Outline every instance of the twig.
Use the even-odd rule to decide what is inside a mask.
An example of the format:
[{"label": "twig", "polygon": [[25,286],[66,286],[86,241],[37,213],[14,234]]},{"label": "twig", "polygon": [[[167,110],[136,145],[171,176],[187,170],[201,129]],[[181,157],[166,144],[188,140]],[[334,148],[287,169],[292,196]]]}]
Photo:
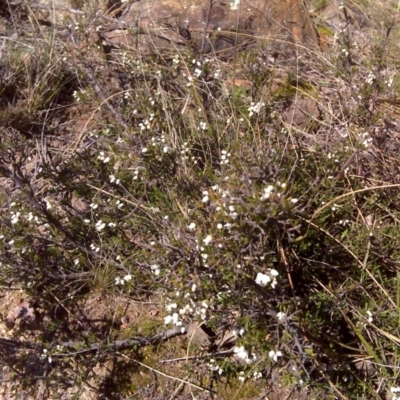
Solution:
[{"label": "twig", "polygon": [[92,73],[88,67],[82,66],[85,71],[93,88],[97,94],[113,115],[118,123],[127,131],[129,130],[128,126],[123,120],[121,116],[116,110],[110,102],[109,99],[111,98],[106,98],[106,97],[103,93],[97,81]]},{"label": "twig", "polygon": [[210,21],[211,12],[213,5],[213,0],[209,0],[209,4],[207,12],[207,14],[205,22],[206,22],[204,28],[202,35],[202,39],[201,46],[199,51],[200,55],[200,61],[202,61],[205,44],[205,40],[207,35],[209,23]]},{"label": "twig", "polygon": [[211,353],[200,355],[189,356],[172,359],[160,360],[159,363],[166,364],[164,363],[169,363],[182,361],[189,360],[203,359],[209,357],[217,358],[217,357],[229,355],[234,353],[234,349],[229,349],[231,350],[227,350],[215,353]]},{"label": "twig", "polygon": [[82,349],[66,353],[52,353],[50,357],[54,358],[69,357],[81,354],[103,350],[107,350],[111,349],[116,350],[122,350],[138,346],[140,347],[157,344],[179,335],[183,335],[181,327],[177,327],[149,337],[122,340],[118,340],[107,343],[105,342],[97,342],[92,344],[87,348],[83,348],[86,346],[84,342],[73,341],[67,342],[63,342],[59,344],[53,344],[48,347],[42,344],[38,344],[27,341],[21,341],[17,340],[0,338],[0,347],[2,346],[10,348],[31,349],[37,350],[41,354],[44,348],[51,351],[59,348],[76,349]]},{"label": "twig", "polygon": [[81,10],[61,6],[49,5],[45,4],[33,3],[34,4],[29,4],[29,7],[37,9],[43,9],[53,11],[53,10],[62,11],[68,12],[74,14],[85,15],[85,12]]},{"label": "twig", "polygon": [[[130,348],[137,346],[142,347],[148,345],[152,345],[168,340],[168,339],[182,334],[182,327],[175,327],[175,328],[165,331],[160,334],[158,334],[148,337],[139,338],[113,341],[109,343],[102,342],[98,342],[91,344],[88,348],[69,353],[57,353],[51,356],[53,357],[64,357],[91,352],[110,349],[117,350],[122,350]],[[65,342],[58,345],[52,345],[51,348],[60,347],[70,348],[74,348],[85,347],[84,343],[80,342]]]}]

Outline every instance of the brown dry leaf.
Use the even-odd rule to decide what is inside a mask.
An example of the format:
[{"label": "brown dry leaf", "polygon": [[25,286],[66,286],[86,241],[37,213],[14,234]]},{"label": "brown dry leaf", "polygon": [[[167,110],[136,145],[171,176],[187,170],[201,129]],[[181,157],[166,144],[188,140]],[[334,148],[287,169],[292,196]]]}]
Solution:
[{"label": "brown dry leaf", "polygon": [[371,230],[373,228],[374,222],[374,215],[372,214],[370,214],[365,217],[365,223],[368,229]]},{"label": "brown dry leaf", "polygon": [[150,311],[150,315],[153,317],[157,316],[159,314],[159,310],[155,309],[153,309]]},{"label": "brown dry leaf", "polygon": [[241,79],[235,78],[237,79],[227,79],[225,82],[226,85],[230,87],[235,86],[235,87],[239,87],[245,89],[250,89],[252,86],[252,82],[248,80]]}]

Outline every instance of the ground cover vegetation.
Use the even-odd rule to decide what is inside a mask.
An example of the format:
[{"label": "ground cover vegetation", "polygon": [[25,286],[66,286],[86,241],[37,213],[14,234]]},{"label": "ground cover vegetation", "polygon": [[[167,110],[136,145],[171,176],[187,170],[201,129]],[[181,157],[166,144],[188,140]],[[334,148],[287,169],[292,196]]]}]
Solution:
[{"label": "ground cover vegetation", "polygon": [[[2,37],[0,88],[0,146],[1,202],[0,279],[4,293],[0,350],[6,397],[126,399],[187,398],[255,399],[262,398],[400,399],[400,366],[399,196],[399,49],[398,4],[354,1],[339,6],[343,29],[337,30],[317,16],[326,3],[313,2],[313,15],[324,49],[260,40],[254,48],[225,60],[189,49],[144,57],[116,48],[108,55],[88,31],[97,29],[96,20],[75,12],[75,21],[66,21],[63,31],[41,24],[29,7],[3,2],[4,18],[16,34]],[[84,10],[84,5],[76,2],[74,10]]]}]

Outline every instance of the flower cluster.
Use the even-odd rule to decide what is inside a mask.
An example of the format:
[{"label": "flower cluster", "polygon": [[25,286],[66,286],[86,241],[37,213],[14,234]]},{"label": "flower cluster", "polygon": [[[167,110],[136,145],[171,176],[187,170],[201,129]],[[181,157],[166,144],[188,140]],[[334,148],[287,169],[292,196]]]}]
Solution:
[{"label": "flower cluster", "polygon": [[151,113],[149,118],[148,119],[144,119],[140,124],[139,122],[139,126],[142,132],[144,130],[149,130],[151,126],[151,122],[153,121],[154,117],[154,113]]},{"label": "flower cluster", "polygon": [[15,224],[18,223],[20,217],[20,213],[19,211],[17,212],[11,211],[11,224]]},{"label": "flower cluster", "polygon": [[376,78],[375,74],[371,71],[368,76],[366,80],[366,82],[370,85],[372,85],[376,79]]},{"label": "flower cluster", "polygon": [[251,102],[251,104],[249,108],[248,107],[249,117],[251,117],[255,114],[259,114],[263,106],[265,106],[265,103],[260,101],[260,102],[257,103]]},{"label": "flower cluster", "polygon": [[400,400],[400,387],[392,387],[391,388],[390,387],[391,397],[392,395],[391,400]]},{"label": "flower cluster", "polygon": [[[205,301],[197,301],[193,300],[193,294],[197,288],[197,284],[192,284],[191,292],[187,292],[183,295],[183,299],[188,303],[186,305],[178,309],[178,304],[175,302],[171,302],[165,305],[165,310],[169,313],[164,319],[164,323],[167,325],[172,324],[176,326],[183,326],[183,322],[182,319],[188,317],[195,318],[199,318],[203,321],[207,319],[208,313],[210,309],[209,302]],[[177,292],[175,296],[180,297],[180,292]]]},{"label": "flower cluster", "polygon": [[[34,222],[38,225],[43,224],[43,222],[39,217],[35,215],[31,212],[29,212],[26,214],[23,213],[22,209],[16,211],[12,209],[18,206],[15,202],[12,202],[9,207],[11,208],[10,213],[11,220],[10,221],[12,225],[14,225],[21,221],[19,220],[22,218],[29,222],[33,221]],[[46,204],[46,208],[49,209],[47,206],[47,202]],[[43,226],[48,226],[48,223]]]},{"label": "flower cluster", "polygon": [[110,183],[118,185],[120,184],[120,179],[116,178],[112,173],[109,177]]},{"label": "flower cluster", "polygon": [[134,169],[133,174],[133,178],[131,179],[136,180],[140,179],[139,178],[139,173],[144,170],[146,169],[143,167],[138,167]]},{"label": "flower cluster", "polygon": [[86,94],[86,90],[82,89],[78,90],[80,91],[74,91],[72,95],[76,102],[80,102],[80,101],[84,100]]},{"label": "flower cluster", "polygon": [[105,155],[106,154],[102,151],[100,151],[99,156],[96,158],[98,159],[102,161],[102,162],[106,164],[107,163],[110,161],[110,157]]},{"label": "flower cluster", "polygon": [[368,148],[372,142],[373,140],[369,135],[369,133],[367,132],[365,132],[361,134],[360,137],[362,141],[362,145],[366,148]]},{"label": "flower cluster", "polygon": [[189,142],[184,142],[182,145],[181,151],[180,152],[182,156],[182,160],[186,160],[189,159],[188,153],[190,153],[190,149],[188,143]]},{"label": "flower cluster", "polygon": [[[204,246],[209,246],[213,239],[212,235],[207,235],[202,241],[203,245],[198,244],[198,240],[196,239],[197,244],[196,245],[196,250],[200,252],[200,255],[202,259],[204,268],[205,267],[208,268],[209,266],[207,263],[208,258],[208,254],[205,252],[206,250]],[[194,223],[193,223],[188,226],[193,226]]]},{"label": "flower cluster", "polygon": [[172,60],[173,64],[178,65],[180,62],[180,56],[177,54],[175,54]]},{"label": "flower cluster", "polygon": [[244,361],[248,364],[252,363],[252,362],[256,361],[256,356],[253,352],[250,356],[248,352],[244,347],[245,346],[235,346],[233,350],[236,357]]},{"label": "flower cluster", "polygon": [[261,201],[265,201],[268,200],[275,192],[277,197],[281,197],[283,193],[287,186],[286,182],[282,182],[278,181],[275,186],[273,185],[269,185],[262,190],[262,193],[260,199]]},{"label": "flower cluster", "polygon": [[160,274],[161,270],[159,265],[155,264],[153,265],[151,265],[150,268],[153,274],[157,276]]},{"label": "flower cluster", "polygon": [[279,274],[275,269],[269,269],[266,274],[259,272],[256,277],[255,282],[259,285],[264,287],[269,284],[270,284],[273,289],[277,286],[277,282],[276,277],[280,275]]},{"label": "flower cluster", "polygon": [[229,162],[229,158],[230,160],[231,153],[227,152],[229,151],[223,150],[221,152],[221,159],[220,163],[223,164],[228,164]]},{"label": "flower cluster", "polygon": [[279,349],[278,351],[271,350],[269,353],[269,358],[275,362],[277,362],[279,357],[282,357],[282,353]]},{"label": "flower cluster", "polygon": [[126,281],[127,282],[128,282],[132,280],[132,275],[130,274],[128,274],[123,277],[124,278],[116,277],[115,280],[115,284],[118,285],[124,285]]},{"label": "flower cluster", "polygon": [[42,352],[41,356],[43,359],[47,359],[47,360],[50,364],[52,363],[52,359],[51,355],[48,354],[48,350],[47,349],[43,349],[43,354]]},{"label": "flower cluster", "polygon": [[208,363],[207,364],[208,368],[209,368],[213,371],[217,372],[220,376],[221,374],[222,376],[223,370],[216,362],[215,359],[210,359]]}]

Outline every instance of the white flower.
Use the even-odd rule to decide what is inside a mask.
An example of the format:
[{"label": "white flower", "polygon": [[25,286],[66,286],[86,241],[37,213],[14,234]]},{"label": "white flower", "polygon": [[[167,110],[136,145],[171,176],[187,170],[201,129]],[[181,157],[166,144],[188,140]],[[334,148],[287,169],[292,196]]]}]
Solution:
[{"label": "white flower", "polygon": [[100,250],[100,248],[95,246],[93,243],[90,245],[90,248],[96,252],[99,252]]},{"label": "white flower", "polygon": [[245,349],[244,346],[235,346],[234,351],[234,352],[239,358],[243,359],[247,359],[248,357],[248,353]]},{"label": "white flower", "polygon": [[124,285],[125,281],[119,277],[116,277],[115,280],[115,284],[118,285]]},{"label": "white flower", "polygon": [[286,318],[286,314],[282,312],[278,312],[277,315],[278,320],[280,321],[284,321]]},{"label": "white flower", "polygon": [[202,192],[203,196],[202,201],[203,203],[207,203],[209,200],[208,191],[204,191]]},{"label": "white flower", "polygon": [[282,352],[278,350],[276,353],[274,350],[272,350],[269,353],[270,360],[271,359],[275,362],[277,362],[279,357],[282,357]]},{"label": "white flower", "polygon": [[240,4],[240,0],[231,0],[230,3],[230,9],[233,10],[238,10]]},{"label": "white flower", "polygon": [[253,373],[253,378],[256,380],[262,378],[262,372],[256,371]]},{"label": "white flower", "polygon": [[16,212],[18,213],[12,214],[11,224],[16,224],[18,222],[20,214],[20,212]]},{"label": "white flower", "polygon": [[193,222],[189,224],[187,228],[188,228],[188,230],[192,231],[196,228],[196,224]]},{"label": "white flower", "polygon": [[367,310],[368,320],[369,323],[372,323],[373,321],[372,312],[369,310]]},{"label": "white flower", "polygon": [[248,353],[243,346],[237,347],[239,346],[235,346],[234,348],[234,352],[238,358],[239,358],[243,360],[247,363],[250,363],[254,361],[256,357],[255,357],[253,353],[251,358],[250,358]]},{"label": "white flower", "polygon": [[269,199],[274,189],[274,186],[270,185],[265,188],[264,189],[262,195],[260,199],[262,201]]},{"label": "white flower", "polygon": [[151,271],[152,269],[153,274],[157,276],[160,275],[160,266],[156,264],[154,264],[150,266]]},{"label": "white flower", "polygon": [[169,312],[173,311],[172,310],[177,308],[177,303],[171,303],[167,305],[166,304],[165,309]]},{"label": "white flower", "polygon": [[259,272],[256,277],[255,283],[256,282],[258,285],[262,286],[266,286],[271,280],[270,276]]},{"label": "white flower", "polygon": [[203,242],[205,245],[209,245],[212,241],[212,237],[213,236],[209,235],[204,239],[203,238]]},{"label": "white flower", "polygon": [[231,155],[231,153],[228,153],[226,150],[222,150],[221,153],[221,164],[227,164],[229,163],[229,159]]},{"label": "white flower", "polygon": [[372,85],[373,81],[374,83],[376,76],[375,78],[375,74],[371,71],[368,76],[366,80],[366,82],[370,85]]},{"label": "white flower", "polygon": [[123,278],[125,282],[126,281],[127,282],[132,280],[132,275],[130,274],[127,275],[123,277],[125,278]]},{"label": "white flower", "polygon": [[115,177],[114,175],[110,175],[109,177],[110,181],[110,183],[116,183],[114,184],[118,185],[120,184],[120,180]]},{"label": "white flower", "polygon": [[103,221],[102,223],[102,220],[98,220],[100,221],[97,221],[95,227],[96,225],[96,230],[100,232],[100,231],[104,229],[106,225]]},{"label": "white flower", "polygon": [[392,387],[391,386],[390,391],[392,395],[391,400],[400,400],[400,387]]},{"label": "white flower", "polygon": [[258,113],[262,110],[260,109],[266,104],[260,101],[256,104],[253,102],[251,102],[251,104],[249,108],[248,109],[249,113],[249,117],[251,117],[255,114],[260,114]]},{"label": "white flower", "polygon": [[177,313],[173,313],[172,317],[173,321],[174,324],[177,325],[178,325],[179,321],[179,314]]},{"label": "white flower", "polygon": [[245,333],[245,329],[242,327],[237,328],[240,330],[235,329],[234,328],[233,333],[235,336],[239,336],[242,337],[244,334]]}]

